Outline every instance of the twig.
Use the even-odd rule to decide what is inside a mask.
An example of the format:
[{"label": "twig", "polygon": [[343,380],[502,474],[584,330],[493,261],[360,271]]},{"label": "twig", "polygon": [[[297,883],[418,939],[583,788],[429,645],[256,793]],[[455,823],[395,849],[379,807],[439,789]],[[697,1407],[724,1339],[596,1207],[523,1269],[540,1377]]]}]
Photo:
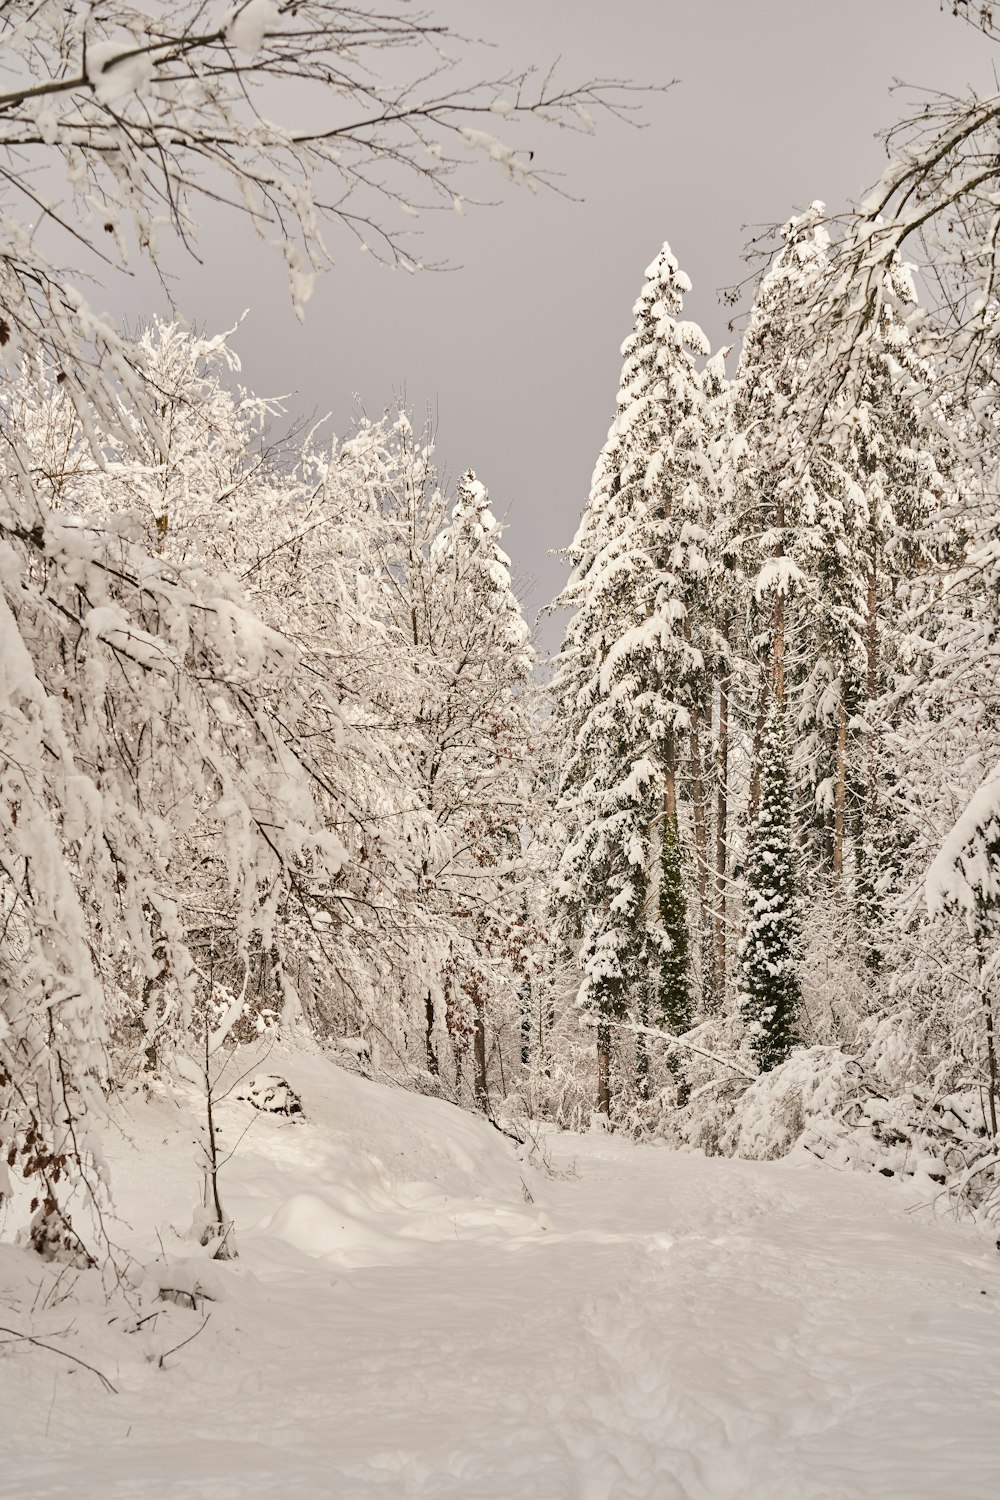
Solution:
[{"label": "twig", "polygon": [[197,1337],[203,1332],[212,1314],[208,1313],[200,1327],[193,1333],[178,1344],[174,1346],[160,1355],[158,1363],[160,1368],[163,1368],[165,1359],[178,1351]]},{"label": "twig", "polygon": [[60,1349],[33,1336],[0,1325],[0,1333],[9,1334],[13,1340],[26,1342],[59,1355],[81,1366],[96,1375],[108,1392],[117,1394],[117,1389],[103,1373],[82,1359],[68,1351]]}]

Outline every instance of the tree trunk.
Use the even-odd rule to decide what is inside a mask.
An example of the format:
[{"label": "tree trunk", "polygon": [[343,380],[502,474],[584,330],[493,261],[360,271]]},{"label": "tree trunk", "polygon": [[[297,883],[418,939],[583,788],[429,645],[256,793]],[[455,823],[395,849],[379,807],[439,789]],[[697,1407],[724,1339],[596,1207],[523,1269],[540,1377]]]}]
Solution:
[{"label": "tree trunk", "polygon": [[983,980],[984,961],[981,935],[977,933],[976,942],[977,968],[977,981],[980,1002],[984,1015],[986,1035],[989,1084],[988,1091],[989,1116],[992,1145],[996,1146],[998,1133],[997,1107],[998,1093],[998,1076],[993,1005]]},{"label": "tree trunk", "polygon": [[474,1003],[474,1096],[477,1107],[486,1112],[489,1106],[487,1083],[485,1015],[485,1007],[479,1002]]},{"label": "tree trunk", "polygon": [[[646,1036],[641,1031],[636,1034],[635,1069],[638,1095],[644,1102],[650,1098],[649,1051]],[[639,1022],[641,1026],[649,1026],[649,1005],[643,1000],[639,1007]]]},{"label": "tree trunk", "polygon": [[729,708],[730,679],[726,676],[719,679],[719,718],[716,817],[715,876],[715,1003],[718,1008],[724,1007],[726,984],[726,910],[727,882]]},{"label": "tree trunk", "polygon": [[144,905],[144,915],[148,916],[152,938],[152,954],[160,967],[155,975],[145,979],[143,983],[143,1014],[141,1022],[145,1035],[145,1072],[155,1072],[159,1065],[157,1038],[160,1022],[162,997],[169,970],[166,946],[158,911]]},{"label": "tree trunk", "polygon": [[[753,760],[750,779],[749,814],[751,823],[756,819],[760,803],[760,771],[763,747],[763,736],[767,713],[768,687],[773,691],[778,708],[783,707],[785,692],[785,604],[783,592],[777,588],[774,597],[771,622],[771,657],[770,684],[767,671],[762,669],[753,744]],[[780,494],[775,497],[774,523],[776,528],[783,528],[785,521],[784,500]],[[776,560],[784,557],[783,535],[779,535],[773,555]]]},{"label": "tree trunk", "polygon": [[779,708],[783,705],[785,694],[785,602],[782,594],[777,594],[775,601],[773,619],[773,681],[774,697]]},{"label": "tree trunk", "polygon": [[[204,1206],[213,1217],[213,1227],[220,1241],[213,1252],[213,1259],[230,1260],[238,1258],[233,1236],[233,1224],[224,1213],[220,1194],[218,1177],[221,1166],[214,1108],[214,1082],[211,1076],[209,1023],[206,1015],[204,1035],[204,1082],[206,1117],[206,1139],[204,1173]],[[206,1226],[201,1241],[204,1246],[214,1237]]]},{"label": "tree trunk", "polygon": [[871,709],[878,695],[879,660],[878,651],[878,611],[876,546],[873,538],[867,592],[866,633],[866,693],[865,718],[868,725],[867,738],[868,805],[871,824],[873,830],[878,806],[878,761],[877,740],[874,728],[871,724]]},{"label": "tree trunk", "polygon": [[606,1018],[602,1017],[598,1022],[597,1033],[597,1111],[606,1117],[610,1117],[610,1105],[611,1099],[610,1086],[611,1038],[610,1026]]},{"label": "tree trunk", "polygon": [[677,812],[676,732],[672,728],[667,732],[664,755],[664,778],[663,811],[665,818],[676,822]]},{"label": "tree trunk", "polygon": [[878,624],[876,563],[873,555],[869,569],[867,589],[866,628],[866,694],[869,704],[876,698],[878,682]]},{"label": "tree trunk", "polygon": [[757,707],[752,744],[752,760],[749,791],[748,813],[751,826],[755,821],[760,807],[761,777],[761,768],[763,752],[763,739],[766,720],[769,685],[766,671],[762,666],[760,676]]},{"label": "tree trunk", "polygon": [[429,990],[425,997],[425,1035],[427,1070],[432,1076],[439,1076],[439,1063],[434,1041],[434,1026],[435,1014],[432,994]]},{"label": "tree trunk", "polygon": [[694,709],[689,737],[689,751],[691,763],[691,793],[695,836],[696,872],[699,909],[699,940],[698,947],[701,960],[702,1001],[703,1009],[712,1009],[714,993],[714,947],[712,939],[712,916],[709,897],[709,831],[701,737],[703,718],[701,709]]},{"label": "tree trunk", "polygon": [[703,932],[710,930],[708,906],[708,829],[701,738],[702,715],[700,710],[693,710],[689,740],[689,751],[691,759],[691,793],[695,833],[697,882],[701,928]]},{"label": "tree trunk", "polygon": [[844,700],[844,685],[842,680],[838,709],[834,825],[833,869],[835,882],[838,886],[842,883],[845,827],[847,717],[846,704]]},{"label": "tree trunk", "polygon": [[[531,1056],[531,1036],[533,1021],[533,992],[531,978],[526,974],[522,981],[521,989],[520,1048],[520,1058],[522,1067],[526,1069],[530,1066]],[[538,1042],[541,1047],[541,1035]]]},{"label": "tree trunk", "polygon": [[[774,696],[779,709],[783,706],[785,693],[785,603],[784,594],[780,588],[775,592],[772,631],[773,673]],[[779,493],[776,498],[775,517],[776,527],[783,528],[785,523],[785,510],[783,496]],[[775,547],[774,555],[776,559],[784,558],[783,533],[781,533]]]}]

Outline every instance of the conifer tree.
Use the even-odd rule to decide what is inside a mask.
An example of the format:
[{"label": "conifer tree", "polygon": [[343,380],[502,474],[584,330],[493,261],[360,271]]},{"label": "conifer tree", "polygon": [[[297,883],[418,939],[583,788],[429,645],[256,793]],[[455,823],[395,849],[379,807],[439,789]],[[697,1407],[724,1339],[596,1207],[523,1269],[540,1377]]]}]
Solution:
[{"label": "conifer tree", "polygon": [[788,674],[788,645],[791,610],[804,581],[800,553],[803,516],[806,420],[800,402],[800,378],[809,342],[803,316],[827,265],[829,238],[822,224],[823,204],[813,203],[806,212],[789,220],[781,230],[785,245],[759,287],[744,340],[734,395],[734,419],[738,434],[736,503],[743,540],[741,562],[751,586],[746,652],[752,670],[744,691],[755,700],[748,707],[753,739],[749,808],[751,819],[756,815],[760,793],[764,729],[770,695],[783,704]]},{"label": "conifer tree", "polygon": [[784,226],[785,247],[761,284],[744,348],[735,406],[746,452],[738,484],[747,569],[756,573],[748,655],[757,659],[756,681],[748,682],[755,748],[749,812],[756,813],[765,708],[771,691],[787,705],[797,733],[791,752],[804,840],[802,878],[824,897],[842,902],[849,925],[858,933],[869,984],[880,968],[883,886],[894,862],[890,770],[879,750],[889,710],[883,700],[897,648],[900,584],[928,561],[923,537],[935,498],[948,488],[937,463],[941,445],[919,403],[931,380],[912,343],[905,315],[915,296],[908,270],[896,263],[885,272],[877,327],[858,352],[836,400],[817,406],[811,384],[811,321],[837,249],[830,241],[819,202]]},{"label": "conifer tree", "polygon": [[562,805],[570,828],[558,889],[564,930],[579,946],[582,1003],[598,1020],[598,1098],[601,1111],[610,1110],[610,1023],[627,1015],[646,1021],[659,1009],[660,967],[671,953],[682,968],[688,932],[665,930],[661,911],[684,924],[683,906],[658,901],[663,840],[677,842],[678,744],[704,694],[705,663],[697,601],[704,576],[711,490],[705,396],[696,360],[710,352],[700,328],[679,318],[689,284],[666,244],[650,267],[634,312],[634,330],[626,342],[616,417],[597,464],[590,496],[571,554],[575,569],[561,602],[575,609],[557,665],[555,727],[568,746],[563,758]]},{"label": "conifer tree", "polygon": [[751,1052],[763,1073],[784,1061],[795,1042],[800,993],[796,969],[800,928],[791,819],[792,810],[788,748],[780,705],[772,701],[763,736],[760,805],[751,835],[746,882],[746,932],[740,947],[741,1007]]}]

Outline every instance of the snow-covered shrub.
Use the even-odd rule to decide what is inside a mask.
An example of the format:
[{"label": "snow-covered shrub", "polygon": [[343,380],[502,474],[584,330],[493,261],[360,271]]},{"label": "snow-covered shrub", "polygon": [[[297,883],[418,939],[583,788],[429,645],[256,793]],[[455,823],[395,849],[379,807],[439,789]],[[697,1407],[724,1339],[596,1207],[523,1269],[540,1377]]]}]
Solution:
[{"label": "snow-covered shrub", "polygon": [[360,1071],[368,1075],[376,1075],[381,1069],[381,1055],[378,1041],[359,1036],[341,1036],[336,1039],[336,1046],[339,1052],[353,1059]]},{"label": "snow-covered shrub", "polygon": [[801,1136],[800,1148],[838,1168],[877,1172],[886,1177],[910,1181],[918,1188],[947,1204],[992,1212],[1000,1190],[1000,1162],[988,1142],[986,1101],[982,1091],[972,1089],[936,1097],[925,1089],[913,1088],[891,1098],[860,1097],[848,1103],[835,1118],[811,1121]]},{"label": "snow-covered shrub", "polygon": [[785,1063],[758,1078],[740,1095],[730,1120],[720,1137],[720,1152],[752,1159],[764,1160],[785,1156],[814,1121],[831,1121],[863,1088],[863,1071],[858,1061],[833,1047],[819,1046],[794,1051]]},{"label": "snow-covered shrub", "polygon": [[974,1049],[965,1042],[971,1043],[972,1017],[967,1019],[961,1006],[943,992],[935,998],[924,994],[913,996],[912,1002],[860,1024],[856,1040],[856,1050],[879,1092],[889,1096],[920,1086],[947,1092],[960,1086],[962,1079],[968,1077]]},{"label": "snow-covered shrub", "polygon": [[673,1134],[679,1142],[702,1151],[709,1156],[724,1154],[722,1141],[737,1103],[747,1084],[746,1079],[728,1072],[723,1072],[692,1092],[687,1105],[674,1120]]},{"label": "snow-covered shrub", "polygon": [[[892,1055],[905,1072],[910,1064],[901,1028],[884,1026],[878,1029],[879,1047],[860,1059],[830,1045],[796,1049],[785,1063],[749,1082],[731,1070],[695,1087],[687,1104],[668,1124],[667,1136],[707,1152],[766,1161],[799,1152],[841,1170],[869,1172],[909,1183],[941,1205],[992,1217],[1000,1210],[1000,1159],[990,1144],[987,1100],[984,1087],[941,1090],[913,1083],[898,1083],[891,1093],[880,1087]],[[881,1077],[871,1064],[880,1057],[883,1063]]]}]

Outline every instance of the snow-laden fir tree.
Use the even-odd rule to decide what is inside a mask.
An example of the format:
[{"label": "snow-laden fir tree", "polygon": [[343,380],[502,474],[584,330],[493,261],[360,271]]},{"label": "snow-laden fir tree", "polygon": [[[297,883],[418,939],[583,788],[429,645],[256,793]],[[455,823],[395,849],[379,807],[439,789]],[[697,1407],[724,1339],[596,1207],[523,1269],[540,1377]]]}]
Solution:
[{"label": "snow-laden fir tree", "polygon": [[[705,393],[697,361],[710,351],[701,329],[680,317],[689,283],[666,244],[647,271],[645,284],[634,309],[634,331],[625,344],[617,414],[596,467],[590,497],[570,554],[575,569],[560,602],[574,610],[556,667],[554,730],[565,739],[561,796],[570,833],[557,884],[565,934],[579,944],[580,1002],[598,1025],[598,1108],[610,1110],[611,1025],[628,1015],[641,1022],[662,1020],[660,966],[673,953],[672,995],[681,1015],[688,941],[682,904],[658,901],[664,828],[671,826],[667,842],[677,848],[679,740],[705,699],[704,625],[698,606],[710,566],[707,554],[713,496]],[[663,915],[682,925],[672,932],[663,925]]]},{"label": "snow-laden fir tree", "polygon": [[[891,666],[899,584],[920,561],[931,495],[944,489],[933,453],[939,446],[920,417],[918,396],[928,387],[928,374],[915,354],[902,313],[914,300],[907,270],[895,264],[887,274],[880,328],[858,352],[845,387],[824,411],[812,401],[810,329],[836,249],[831,246],[821,203],[784,225],[784,248],[760,287],[747,335],[737,390],[737,412],[746,453],[738,483],[748,541],[744,557],[755,583],[747,656],[758,663],[745,688],[755,744],[750,810],[757,804],[765,706],[773,686],[796,730],[790,753],[803,836],[802,876],[820,901],[843,901],[857,934],[853,962],[874,974],[879,965],[880,892],[892,863],[890,768],[878,752],[885,721],[881,700]],[[826,927],[809,922],[806,937],[822,942]]]},{"label": "snow-laden fir tree", "polygon": [[784,703],[788,666],[789,611],[804,579],[798,555],[802,520],[807,420],[800,400],[800,372],[808,352],[808,334],[804,316],[827,265],[829,239],[823,224],[823,204],[814,203],[805,213],[790,220],[782,229],[784,246],[759,287],[750,316],[734,388],[734,421],[738,436],[735,457],[738,472],[735,499],[743,565],[750,587],[746,648],[752,679],[744,684],[742,696],[748,697],[753,740],[749,812],[755,814],[759,796],[763,732],[770,695]]},{"label": "snow-laden fir tree", "polygon": [[800,920],[793,835],[789,753],[780,704],[772,702],[763,734],[760,803],[751,832],[745,881],[744,914],[745,931],[740,947],[740,1005],[751,1053],[763,1073],[783,1062],[796,1041],[800,995],[798,975]]},{"label": "snow-laden fir tree", "polygon": [[839,397],[811,433],[801,548],[811,602],[799,629],[803,681],[799,711],[802,764],[820,810],[833,825],[829,864],[834,889],[851,898],[872,972],[878,969],[879,886],[883,869],[893,864],[890,819],[886,816],[890,771],[878,749],[889,709],[882,699],[897,662],[902,594],[912,577],[935,563],[931,519],[954,485],[946,476],[946,411],[932,408],[933,372],[917,354],[906,320],[917,312],[910,269],[894,263],[886,273],[881,317],[860,349]]}]

